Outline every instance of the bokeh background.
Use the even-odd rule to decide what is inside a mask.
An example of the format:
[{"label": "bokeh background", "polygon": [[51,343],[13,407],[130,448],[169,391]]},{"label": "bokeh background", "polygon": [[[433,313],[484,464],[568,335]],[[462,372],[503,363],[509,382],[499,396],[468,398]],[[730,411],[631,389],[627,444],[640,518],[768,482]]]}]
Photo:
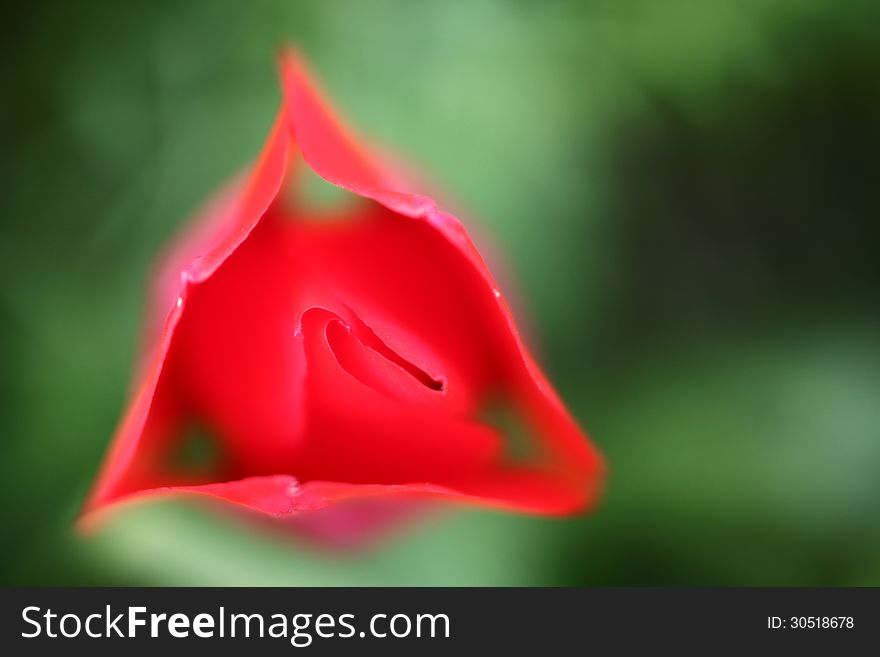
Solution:
[{"label": "bokeh background", "polygon": [[[880,3],[797,0],[524,2],[261,1],[97,2],[17,3],[6,8],[0,57],[3,82],[0,265],[0,581],[4,584],[255,584],[880,585],[880,202]],[[317,552],[186,505],[164,503],[134,508],[89,542],[76,537],[70,527],[125,403],[151,262],[204,197],[257,154],[279,103],[274,53],[286,41],[300,45],[331,97],[357,129],[404,154],[438,182],[478,236],[502,254],[540,359],[573,411],[608,457],[611,475],[605,500],[594,514],[559,521],[452,508],[398,532],[360,555]]]}]

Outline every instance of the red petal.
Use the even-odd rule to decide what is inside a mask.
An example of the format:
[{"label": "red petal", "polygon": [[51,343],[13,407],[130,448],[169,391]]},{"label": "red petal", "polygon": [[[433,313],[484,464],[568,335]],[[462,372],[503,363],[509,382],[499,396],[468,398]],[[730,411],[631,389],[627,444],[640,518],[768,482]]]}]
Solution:
[{"label": "red petal", "polygon": [[[309,310],[302,321],[309,375],[306,380],[309,412],[305,450],[297,464],[298,472],[305,481],[326,479],[359,484],[377,483],[402,484],[425,481],[440,483],[469,474],[475,476],[491,467],[498,460],[501,444],[495,430],[446,411],[444,395],[439,391],[427,390],[435,399],[415,399],[411,389],[425,386],[402,370],[393,396],[370,387],[341,368],[333,346],[336,341],[336,349],[362,350],[339,317],[325,310]],[[400,367],[378,356],[380,371]]]},{"label": "red petal", "polygon": [[[158,296],[170,312],[154,345],[137,392],[86,507],[89,512],[118,500],[176,493],[212,498],[275,516],[295,515],[347,499],[381,496],[438,497],[540,513],[565,513],[581,508],[595,498],[601,459],[563,407],[521,342],[510,314],[485,265],[459,222],[426,197],[412,194],[394,173],[371,158],[330,114],[293,53],[281,60],[286,105],[250,178],[207,213],[201,228],[174,252],[160,282]],[[285,221],[279,208],[255,229],[279,193],[294,142],[309,165],[323,178],[383,206],[356,212],[356,220],[337,226]],[[218,429],[231,453],[226,483],[181,480],[162,466],[161,455],[192,412]],[[529,466],[504,462],[499,431],[477,417],[487,401],[498,396],[520,411],[538,446],[537,456]]]},{"label": "red petal", "polygon": [[[117,431],[96,483],[85,505],[86,512],[93,510],[132,490],[152,486],[160,475],[150,457],[154,443],[163,441],[181,419],[173,385],[163,373],[186,302],[190,285],[206,280],[227,259],[248,236],[276,196],[285,177],[290,144],[290,133],[283,110],[276,121],[261,155],[246,181],[237,183],[204,211],[196,231],[185,238],[172,253],[160,279],[156,295],[165,305],[159,311],[153,309],[153,327],[159,324],[154,318],[167,314],[160,330],[148,329],[146,349],[148,356],[141,368],[140,383],[128,410]],[[134,456],[145,451],[144,463],[134,462]],[[178,272],[177,285],[173,281],[174,271]]]},{"label": "red petal", "polygon": [[[511,404],[519,407],[549,454],[535,471],[512,470],[487,476],[483,482],[469,482],[462,494],[496,498],[499,504],[527,510],[566,511],[588,503],[597,492],[602,460],[572,419],[522,343],[509,310],[484,263],[461,224],[428,197],[412,194],[394,174],[368,155],[323,102],[295,52],[282,57],[282,72],[287,106],[296,141],[307,163],[323,178],[365,198],[374,199],[396,214],[382,213],[343,232],[318,231],[301,251],[320,265],[322,275],[394,350],[408,357],[430,359],[434,351],[445,363],[435,363],[435,371],[462,371],[462,380],[449,382],[450,391],[466,389],[473,398],[500,386]],[[412,344],[413,335],[425,338],[424,342]]]}]

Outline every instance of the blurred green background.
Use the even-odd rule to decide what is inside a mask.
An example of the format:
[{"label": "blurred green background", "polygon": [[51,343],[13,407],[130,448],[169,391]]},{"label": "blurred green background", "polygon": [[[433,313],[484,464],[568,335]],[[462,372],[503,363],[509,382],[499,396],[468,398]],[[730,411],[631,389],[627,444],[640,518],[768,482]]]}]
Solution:
[{"label": "blurred green background", "polygon": [[[101,0],[75,3],[18,3],[6,9],[0,63],[4,81],[0,250],[0,582],[7,584],[401,584],[880,585],[880,231],[877,218],[880,153],[880,3],[795,0],[541,2],[120,2]],[[391,146],[427,171],[463,212],[480,242],[496,245],[519,293],[521,314],[551,379],[609,459],[611,475],[605,500],[593,515],[559,521],[453,508],[404,529],[361,555],[333,555],[310,550],[184,505],[156,504],[127,512],[92,541],[75,538],[70,526],[124,406],[151,264],[168,240],[208,194],[258,152],[280,101],[273,54],[286,41],[300,45],[332,99],[360,132]]]}]

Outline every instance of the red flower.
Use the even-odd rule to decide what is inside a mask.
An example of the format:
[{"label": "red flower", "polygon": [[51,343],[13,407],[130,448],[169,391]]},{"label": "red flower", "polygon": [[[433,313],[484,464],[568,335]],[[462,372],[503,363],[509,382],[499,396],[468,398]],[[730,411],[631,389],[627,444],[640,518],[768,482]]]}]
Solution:
[{"label": "red flower", "polygon": [[[138,386],[86,506],[87,514],[124,500],[170,494],[206,497],[276,517],[293,517],[358,498],[442,498],[533,513],[556,514],[578,511],[594,500],[598,485],[601,458],[572,420],[520,340],[507,305],[460,222],[427,197],[412,193],[400,177],[369,154],[336,120],[310,82],[299,59],[290,52],[282,57],[283,106],[262,154],[250,175],[224,191],[169,256],[159,276],[147,351]],[[332,222],[318,221],[280,192],[303,162],[322,178],[356,195],[358,203]],[[220,451],[207,471],[181,469],[168,460],[194,422],[218,436]],[[508,432],[490,412],[502,408],[518,417],[519,429]],[[529,451],[525,456],[510,453],[513,432]]]}]

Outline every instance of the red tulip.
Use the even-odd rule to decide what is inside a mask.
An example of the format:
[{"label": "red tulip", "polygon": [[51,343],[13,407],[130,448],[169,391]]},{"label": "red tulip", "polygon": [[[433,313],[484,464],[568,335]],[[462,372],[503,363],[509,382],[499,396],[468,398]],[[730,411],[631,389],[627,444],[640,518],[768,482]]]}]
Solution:
[{"label": "red tulip", "polygon": [[[338,122],[310,81],[295,53],[282,56],[283,105],[264,150],[250,174],[227,188],[172,251],[160,272],[140,381],[85,508],[86,515],[127,500],[168,495],[208,498],[274,517],[307,519],[314,511],[346,502],[349,515],[360,498],[391,503],[405,499],[439,498],[538,514],[566,514],[586,508],[597,495],[601,457],[576,425],[522,343],[504,299],[462,225],[428,197],[412,193],[398,174],[375,158]],[[356,203],[328,222],[311,214],[280,190],[294,185],[303,162],[324,179],[356,195]],[[171,458],[194,424],[208,429],[218,440],[217,456],[206,468],[184,469]],[[517,421],[513,430],[498,421],[498,408]]]}]

